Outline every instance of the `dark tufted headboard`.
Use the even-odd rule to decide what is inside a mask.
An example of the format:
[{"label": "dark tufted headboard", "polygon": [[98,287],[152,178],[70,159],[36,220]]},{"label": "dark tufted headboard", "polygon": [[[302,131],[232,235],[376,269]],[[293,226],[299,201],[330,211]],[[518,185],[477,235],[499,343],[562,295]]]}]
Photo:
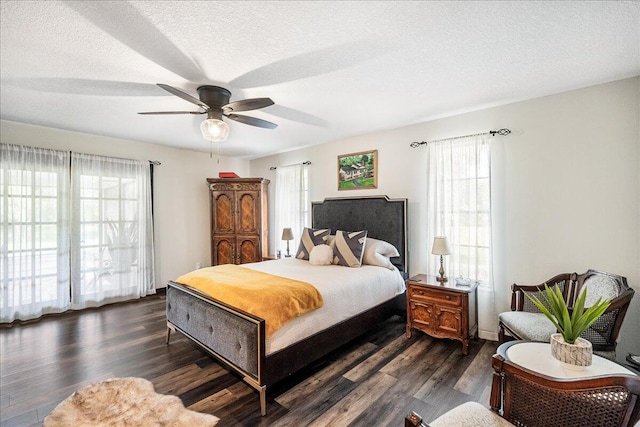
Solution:
[{"label": "dark tufted headboard", "polygon": [[392,244],[398,249],[400,256],[390,259],[393,263],[406,278],[408,270],[407,224],[407,199],[390,199],[386,196],[364,196],[351,198],[327,198],[321,202],[312,202],[312,228],[330,228],[333,235],[336,230],[353,231],[367,230],[370,237],[386,241]]}]

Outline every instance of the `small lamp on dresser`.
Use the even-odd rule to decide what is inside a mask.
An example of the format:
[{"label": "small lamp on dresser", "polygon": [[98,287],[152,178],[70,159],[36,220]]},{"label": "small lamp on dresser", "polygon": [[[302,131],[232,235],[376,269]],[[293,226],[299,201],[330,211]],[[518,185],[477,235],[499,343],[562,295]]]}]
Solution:
[{"label": "small lamp on dresser", "polygon": [[440,263],[439,276],[435,277],[438,282],[447,282],[448,280],[447,276],[445,275],[445,271],[443,265],[443,256],[451,254],[451,249],[449,245],[448,240],[446,236],[439,236],[434,238],[432,249],[431,253],[440,256]]},{"label": "small lamp on dresser", "polygon": [[294,239],[293,235],[292,230],[291,228],[284,228],[283,231],[282,236],[282,240],[286,240],[287,242],[286,254],[285,257],[291,257],[289,245],[289,241]]}]

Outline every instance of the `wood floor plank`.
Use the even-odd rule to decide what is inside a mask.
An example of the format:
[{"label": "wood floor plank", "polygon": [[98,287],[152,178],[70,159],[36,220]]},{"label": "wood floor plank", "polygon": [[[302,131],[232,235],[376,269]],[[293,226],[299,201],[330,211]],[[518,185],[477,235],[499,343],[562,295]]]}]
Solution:
[{"label": "wood floor plank", "polygon": [[433,340],[428,335],[423,335],[415,339],[415,342],[398,355],[392,360],[381,368],[380,371],[398,378],[410,365],[416,362],[417,359],[420,359],[433,343]]},{"label": "wood floor plank", "polygon": [[368,409],[370,405],[394,383],[397,379],[389,375],[379,372],[373,375],[364,381],[350,393],[343,398],[340,402],[329,409],[308,426],[313,427],[346,426]]},{"label": "wood floor plank", "polygon": [[304,400],[297,402],[296,406],[290,407],[288,413],[278,420],[275,425],[282,426],[305,426],[310,425],[316,420],[340,402],[356,388],[356,384],[340,375],[339,377],[335,377],[321,388]]},{"label": "wood floor plank", "polygon": [[344,357],[328,366],[317,373],[304,380],[298,385],[293,387],[276,398],[276,401],[284,407],[290,409],[294,408],[299,402],[308,400],[310,396],[318,392],[318,389],[322,387],[331,380],[339,376],[343,375],[345,369],[361,359],[366,355],[372,354],[378,347],[371,343],[365,343],[349,353]]},{"label": "wood floor plank", "polygon": [[[413,396],[418,399],[427,400],[434,391],[441,387],[448,387],[452,389],[457,381],[466,369],[472,362],[479,351],[484,342],[472,341],[469,347],[469,355],[463,356],[460,348],[456,348],[456,350],[450,353],[446,359],[442,360],[434,373],[419,389]],[[489,359],[487,368],[489,371],[491,368]]]},{"label": "wood floor plank", "polygon": [[170,345],[165,344],[166,320],[164,295],[155,295],[136,301],[48,317],[39,321],[0,329],[0,425],[23,427],[39,425],[52,409],[79,388],[108,378],[130,376],[142,377],[152,381],[158,392],[179,396],[188,408],[220,417],[220,427],[331,425],[339,426],[382,425],[402,425],[403,417],[414,409],[430,420],[463,401],[474,400],[487,406],[490,392],[491,357],[496,347],[495,343],[478,340],[471,343],[468,356],[462,356],[458,341],[439,340],[416,332],[407,340],[403,318],[397,316],[267,390],[267,417],[261,417],[257,392],[179,333],[173,334]]},{"label": "wood floor plank", "polygon": [[159,376],[151,380],[157,392],[163,394],[169,394],[178,395],[186,392],[196,386],[199,386],[207,382],[212,381],[228,372],[218,364],[212,364],[203,368],[193,363]]},{"label": "wood floor plank", "polygon": [[486,360],[490,360],[497,348],[497,343],[492,343],[488,342],[483,345],[478,353],[478,357],[474,358],[462,375],[454,385],[455,389],[466,394],[476,396],[480,396],[486,387],[491,385],[491,381],[493,370],[487,369]]},{"label": "wood floor plank", "polygon": [[[415,393],[423,384],[427,382],[438,368],[440,361],[447,358],[455,350],[455,346],[448,340],[429,340],[431,344],[413,363],[405,365],[404,369],[395,371],[398,381],[391,387],[372,404],[369,411],[362,417],[361,421],[365,426],[367,422],[382,425],[393,425],[396,419],[402,419],[407,413],[408,407],[399,403],[408,400],[407,396]],[[380,370],[387,373],[387,366],[398,366],[393,361]],[[400,358],[405,363],[408,358]]]},{"label": "wood floor plank", "polygon": [[356,382],[364,378],[369,375],[388,360],[400,352],[411,343],[405,336],[399,336],[390,343],[370,357],[365,360],[343,375],[344,377],[352,381]]}]

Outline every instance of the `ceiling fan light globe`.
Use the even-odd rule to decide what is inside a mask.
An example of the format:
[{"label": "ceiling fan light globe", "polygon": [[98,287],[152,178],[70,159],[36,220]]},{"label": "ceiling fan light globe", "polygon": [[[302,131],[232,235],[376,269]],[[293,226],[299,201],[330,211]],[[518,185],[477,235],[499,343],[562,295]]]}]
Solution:
[{"label": "ceiling fan light globe", "polygon": [[215,142],[221,142],[226,141],[229,135],[230,130],[228,124],[221,120],[217,119],[205,119],[200,126],[201,131],[204,139]]}]

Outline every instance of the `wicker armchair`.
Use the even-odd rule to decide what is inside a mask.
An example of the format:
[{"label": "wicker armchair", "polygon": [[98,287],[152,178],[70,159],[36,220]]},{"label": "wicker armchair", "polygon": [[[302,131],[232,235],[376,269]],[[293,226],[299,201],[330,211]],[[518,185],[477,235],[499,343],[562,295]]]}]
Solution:
[{"label": "wicker armchair", "polygon": [[[592,270],[582,274],[572,273],[559,274],[545,282],[550,288],[559,287],[568,306],[572,307],[583,288],[587,287],[587,306],[594,302],[599,296],[610,299],[611,303],[606,312],[581,336],[592,343],[594,352],[599,355],[611,359],[615,359],[615,350],[620,329],[631,300],[634,294],[634,290],[628,286],[626,278],[618,275]],[[534,295],[540,298],[540,293],[544,288],[544,284],[528,286],[514,284],[512,288],[511,311],[499,314],[499,341],[501,345],[505,340],[505,336],[509,335],[516,339],[545,342],[549,342],[551,334],[557,332],[552,324],[524,294]]]},{"label": "wicker armchair", "polygon": [[602,427],[631,427],[640,420],[640,376],[624,375],[591,377],[586,379],[555,379],[530,371],[508,361],[501,355],[495,354],[492,361],[494,371],[491,391],[490,410],[476,402],[468,402],[454,408],[427,424],[415,412],[405,417],[405,427],[503,427],[515,425],[520,427],[577,426]]},{"label": "wicker armchair", "polygon": [[595,427],[632,426],[640,420],[640,377],[633,375],[622,375],[591,377],[584,379],[555,379],[530,371],[510,362],[497,353],[493,358],[492,363],[494,374],[491,395],[491,409],[516,426],[586,426]]}]

